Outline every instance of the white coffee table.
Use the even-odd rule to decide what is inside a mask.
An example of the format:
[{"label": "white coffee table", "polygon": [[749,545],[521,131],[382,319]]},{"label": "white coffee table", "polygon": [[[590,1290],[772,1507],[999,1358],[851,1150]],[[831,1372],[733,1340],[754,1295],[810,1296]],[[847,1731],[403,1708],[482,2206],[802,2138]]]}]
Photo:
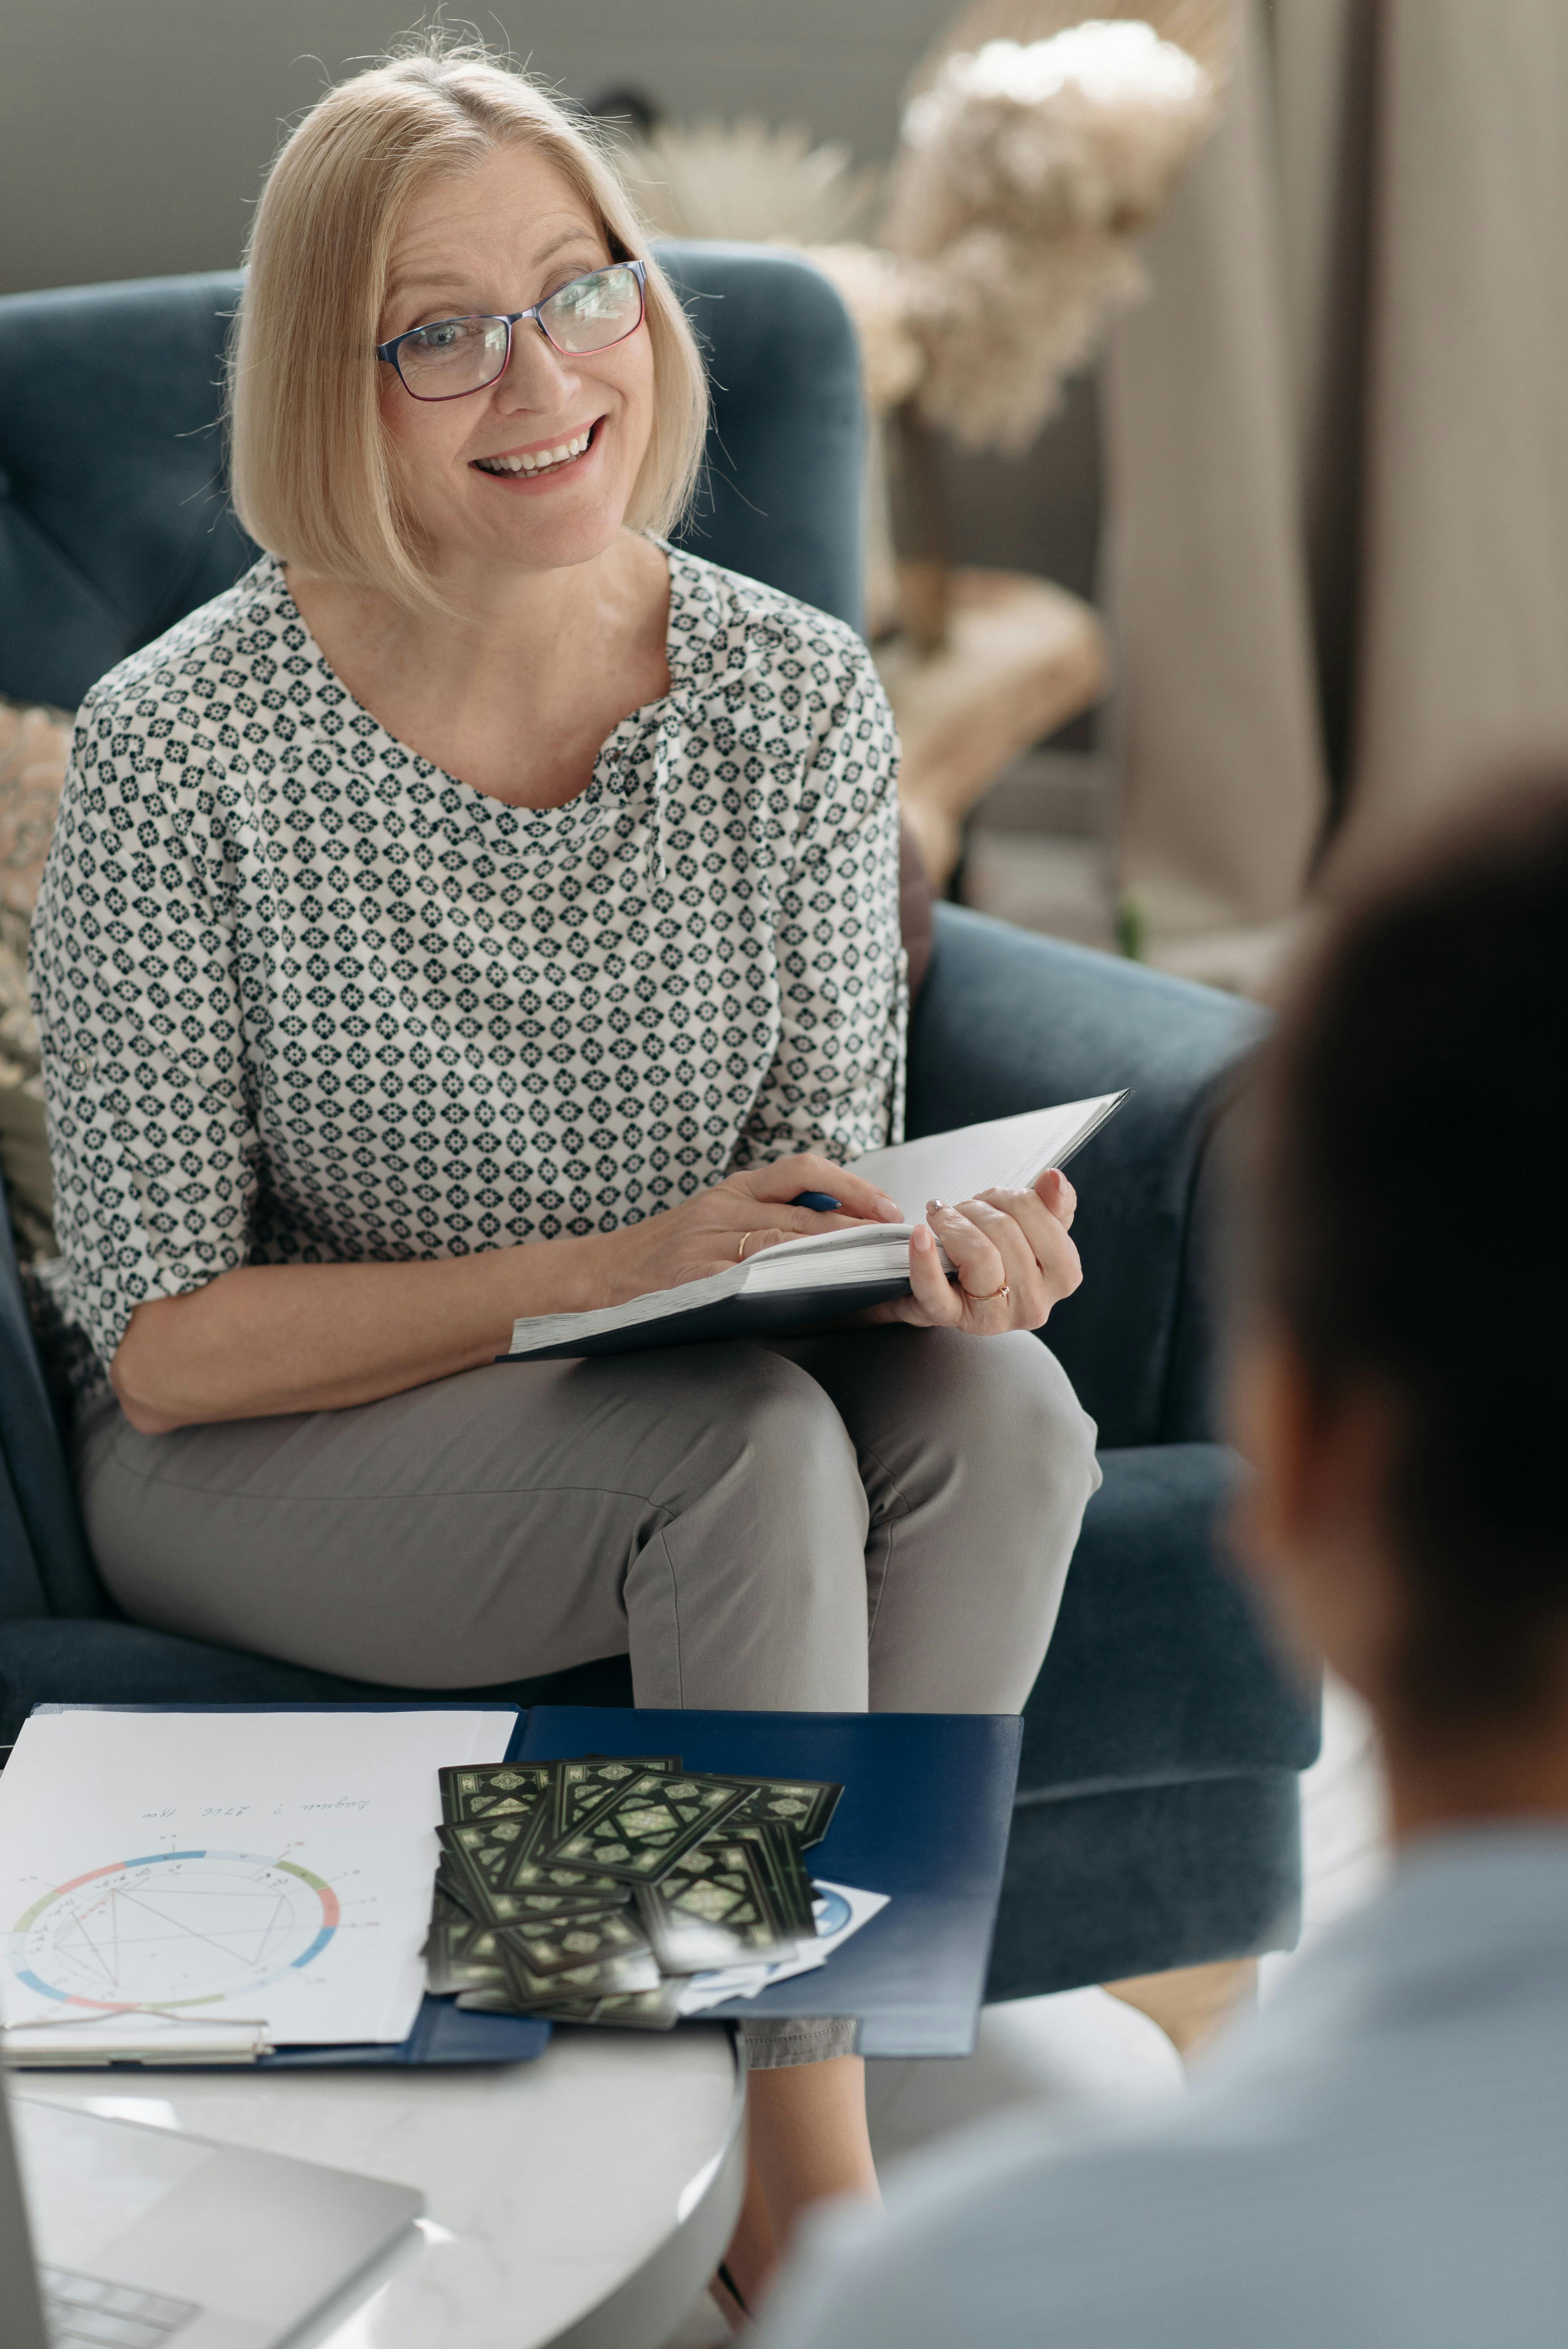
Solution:
[{"label": "white coffee table", "polygon": [[692,2306],[722,2254],[738,2211],[744,2179],[744,2084],[727,2029],[717,2025],[685,2025],[669,2034],[560,2030],[542,2058],[521,2066],[253,2074],[33,2074],[26,2094],[370,2173],[422,2189],[428,2202],[419,2244],[397,2260],[377,2289],[303,2337],[350,2349],[656,2349]]}]

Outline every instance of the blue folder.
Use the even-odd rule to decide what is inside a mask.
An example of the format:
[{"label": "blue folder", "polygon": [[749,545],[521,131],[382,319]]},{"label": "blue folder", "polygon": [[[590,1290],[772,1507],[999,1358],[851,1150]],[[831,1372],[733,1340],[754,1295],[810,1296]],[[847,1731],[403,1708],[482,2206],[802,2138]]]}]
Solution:
[{"label": "blue folder", "polygon": [[890,1895],[888,1905],[816,1971],[708,2012],[723,2020],[763,2016],[851,2016],[860,2020],[859,2051],[868,2056],[964,2055],[975,2044],[1000,1892],[1020,1751],[1023,1723],[1017,1716],[739,1713],[538,1706],[524,1716],[514,1758],[569,1758],[589,1752],[620,1754],[677,1753],[692,1770],[838,1781],[845,1790],[826,1837],[806,1855],[811,1875]]},{"label": "blue folder", "polygon": [[[839,1781],[845,1790],[825,1838],[806,1856],[811,1875],[889,1895],[888,1905],[817,1970],[759,1994],[710,2010],[706,2019],[741,2020],[757,2015],[855,2017],[860,2052],[870,2056],[965,2055],[975,2044],[1000,1891],[1023,1731],[1018,1716],[799,1713],[541,1706],[518,1713],[507,1759],[676,1753],[695,1771]],[[279,2048],[255,2060],[259,2067],[424,2066],[531,2061],[548,2045],[552,2026],[532,2018],[461,2010],[451,1998],[428,1995],[405,2043]],[[108,1709],[187,1712],[476,1710],[475,1703],[433,1698],[428,1703],[184,1705]]]}]

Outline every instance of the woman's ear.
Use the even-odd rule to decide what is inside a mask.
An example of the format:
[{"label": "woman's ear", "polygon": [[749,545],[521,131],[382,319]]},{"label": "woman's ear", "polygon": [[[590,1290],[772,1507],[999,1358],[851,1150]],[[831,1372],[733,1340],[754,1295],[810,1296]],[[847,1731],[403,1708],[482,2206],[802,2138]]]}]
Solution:
[{"label": "woman's ear", "polygon": [[1389,1536],[1387,1504],[1398,1433],[1387,1399],[1370,1387],[1358,1388],[1327,1404],[1314,1393],[1295,1350],[1282,1335],[1259,1332],[1235,1352],[1228,1392],[1231,1435],[1253,1471],[1237,1494],[1230,1523],[1233,1547],[1292,1646],[1313,1661],[1326,1661],[1341,1677],[1374,1702],[1383,1687],[1405,1623],[1408,1599]]}]

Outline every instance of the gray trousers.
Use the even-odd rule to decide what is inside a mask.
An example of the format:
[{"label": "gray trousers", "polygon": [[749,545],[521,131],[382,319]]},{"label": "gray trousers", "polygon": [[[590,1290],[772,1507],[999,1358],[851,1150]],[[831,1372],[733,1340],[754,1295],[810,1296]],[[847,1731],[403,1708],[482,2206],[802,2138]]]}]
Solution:
[{"label": "gray trousers", "polygon": [[[110,1401],[87,1417],[78,1438],[77,1475],[89,1536],[108,1587],[129,1617],[141,1623],[357,1678],[430,1690],[499,1683],[629,1651],[636,1702],[655,1708],[1019,1712],[1046,1653],[1085,1504],[1098,1484],[1093,1429],[1054,1357],[1028,1333],[987,1340],[895,1327],[774,1343],[684,1347],[589,1361],[490,1366],[362,1407],[138,1434]],[[837,2051],[804,2024],[748,2031],[756,2063]]]}]

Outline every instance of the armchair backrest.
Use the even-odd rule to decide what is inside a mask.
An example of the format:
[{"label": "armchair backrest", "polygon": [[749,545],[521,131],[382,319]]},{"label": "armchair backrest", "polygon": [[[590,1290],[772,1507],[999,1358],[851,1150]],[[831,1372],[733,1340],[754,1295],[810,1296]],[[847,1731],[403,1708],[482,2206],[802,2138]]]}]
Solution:
[{"label": "armchair backrest", "polygon": [[[220,411],[223,343],[242,280],[233,274],[156,279],[0,298],[0,693],[71,709],[103,672],[232,583],[256,554],[225,505]],[[855,333],[839,295],[818,271],[790,254],[758,247],[672,242],[658,248],[682,294],[709,361],[714,401],[706,483],[682,540],[697,554],[765,581],[857,625],[861,616],[861,492],[864,429]]]}]

